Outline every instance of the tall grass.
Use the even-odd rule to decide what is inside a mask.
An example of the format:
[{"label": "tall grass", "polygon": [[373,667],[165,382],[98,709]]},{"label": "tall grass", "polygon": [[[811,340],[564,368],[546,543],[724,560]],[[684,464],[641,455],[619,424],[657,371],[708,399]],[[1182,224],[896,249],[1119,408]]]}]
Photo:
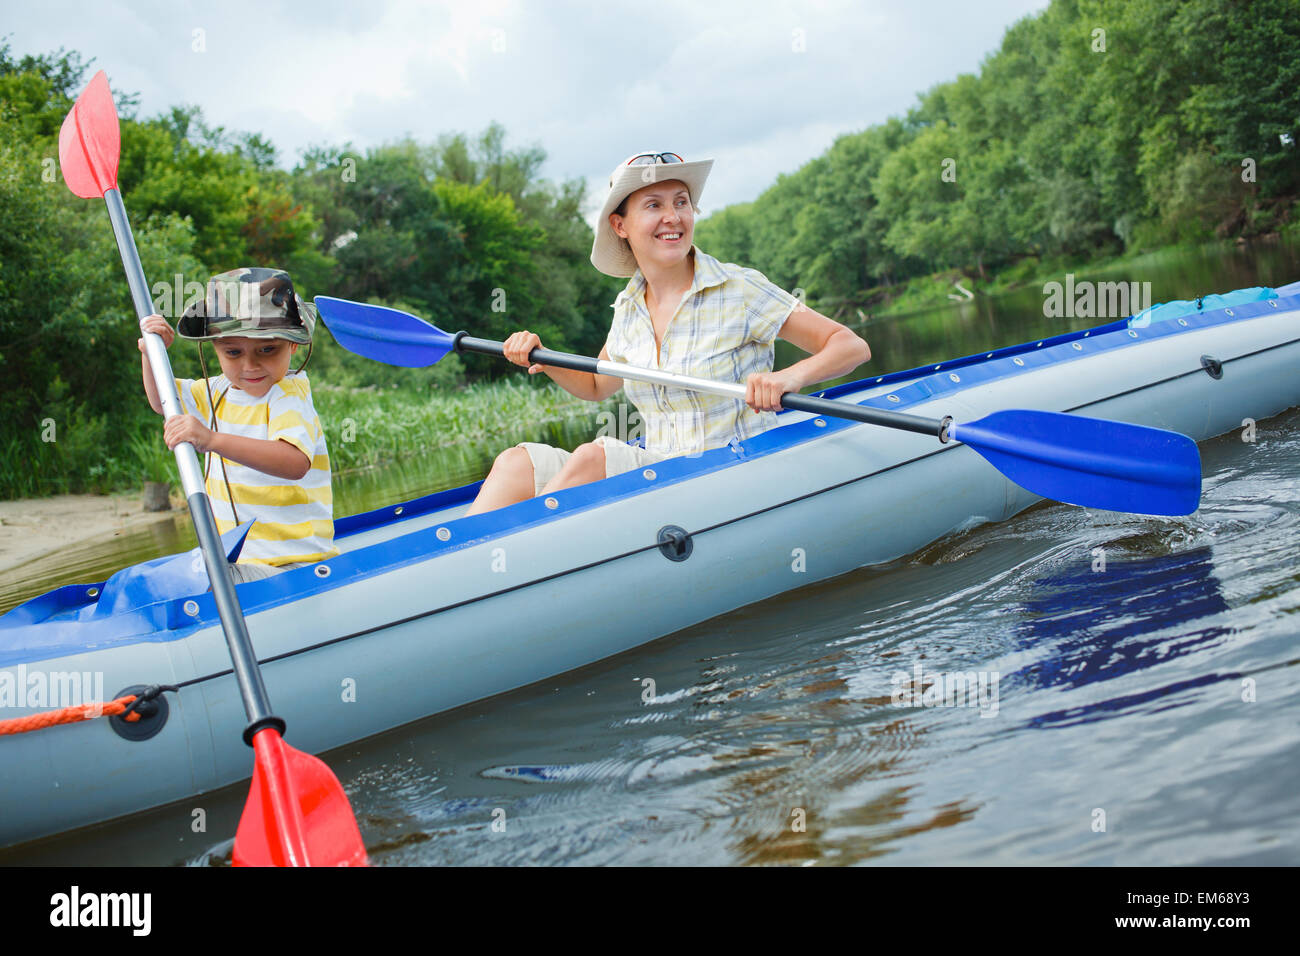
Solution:
[{"label": "tall grass", "polygon": [[[617,407],[613,401],[597,404],[576,399],[553,384],[508,379],[453,389],[342,387],[313,382],[314,402],[326,434],[334,472],[377,466],[428,450],[472,443],[500,444],[502,448],[521,440],[552,440],[556,424],[588,420],[596,433],[599,411]],[[42,429],[0,436],[0,498],[11,499],[86,492],[105,493],[138,489],[144,481],[178,482],[174,458],[162,440],[162,420],[146,408],[124,410],[121,418],[73,416],[57,424],[53,435]]]},{"label": "tall grass", "polygon": [[107,493],[139,488],[144,481],[178,482],[174,459],[163,441],[161,419],[146,410],[147,417],[112,421],[104,416],[85,417],[74,412],[67,421],[57,421],[28,433],[11,434],[0,441],[0,498],[13,499],[68,493]]},{"label": "tall grass", "polygon": [[589,418],[594,435],[598,412],[615,406],[612,401],[597,404],[578,399],[549,382],[540,385],[511,379],[475,384],[457,390],[418,392],[377,387],[349,388],[313,385],[314,402],[326,432],[333,469],[339,471],[373,466],[432,449],[472,443],[500,441],[502,445],[528,439],[546,440],[553,424]]},{"label": "tall grass", "polygon": [[133,471],[141,481],[164,482],[179,486],[179,475],[174,454],[166,445],[162,435],[161,422],[153,421],[127,442],[128,471]]}]

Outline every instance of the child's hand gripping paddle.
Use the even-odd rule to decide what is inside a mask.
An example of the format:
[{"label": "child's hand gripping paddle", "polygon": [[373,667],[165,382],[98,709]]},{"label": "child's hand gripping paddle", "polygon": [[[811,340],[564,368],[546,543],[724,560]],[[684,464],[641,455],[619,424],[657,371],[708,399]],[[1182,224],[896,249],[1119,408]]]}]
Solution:
[{"label": "child's hand gripping paddle", "polygon": [[[174,449],[191,516],[205,562],[249,723],[243,738],[256,750],[251,792],[237,831],[233,854],[235,865],[366,865],[367,857],[353,812],[338,780],[321,760],[290,747],[282,738],[285,722],[273,715],[216,528],[193,445],[181,442]],[[119,123],[106,76],[102,70],[97,73],[65,119],[59,138],[60,165],[65,181],[76,196],[105,199],[138,318],[142,320],[154,312],[147,283],[116,182],[120,145]],[[144,333],[145,347],[165,416],[184,415],[164,345],[156,333]]]}]

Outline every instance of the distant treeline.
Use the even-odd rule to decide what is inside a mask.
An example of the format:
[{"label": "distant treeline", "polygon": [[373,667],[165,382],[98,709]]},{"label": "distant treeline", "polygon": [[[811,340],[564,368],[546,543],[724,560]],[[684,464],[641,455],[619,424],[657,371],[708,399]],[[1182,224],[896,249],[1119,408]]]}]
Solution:
[{"label": "distant treeline", "polygon": [[826,153],[778,180],[755,201],[715,211],[697,229],[698,242],[712,254],[760,269],[785,288],[801,287],[817,303],[861,301],[867,291],[943,270],[959,270],[974,278],[1030,256],[1079,262],[1105,255],[1218,237],[1247,236],[1276,231],[1296,215],[1300,176],[1300,4],[1293,0],[1055,0],[1045,11],[1015,23],[976,75],[965,74],[931,89],[907,115],[839,138]]}]

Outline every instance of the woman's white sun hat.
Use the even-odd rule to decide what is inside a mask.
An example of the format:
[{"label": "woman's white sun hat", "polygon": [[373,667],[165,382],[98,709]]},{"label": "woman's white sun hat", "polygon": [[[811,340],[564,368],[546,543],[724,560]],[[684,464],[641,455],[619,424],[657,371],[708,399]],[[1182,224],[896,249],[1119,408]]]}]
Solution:
[{"label": "woman's white sun hat", "polygon": [[617,277],[631,277],[637,271],[637,263],[628,242],[615,233],[608,218],[630,194],[653,183],[677,180],[686,184],[693,206],[698,214],[700,197],[714,160],[686,162],[673,152],[636,154],[617,166],[610,175],[608,192],[596,223],[595,234],[590,260],[600,272]]}]

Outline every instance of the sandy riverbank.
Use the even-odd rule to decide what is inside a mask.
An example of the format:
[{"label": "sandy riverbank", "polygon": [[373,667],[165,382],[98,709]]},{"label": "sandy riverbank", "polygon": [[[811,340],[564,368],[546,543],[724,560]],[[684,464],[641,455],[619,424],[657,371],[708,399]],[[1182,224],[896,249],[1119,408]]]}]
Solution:
[{"label": "sandy riverbank", "polygon": [[[151,522],[171,520],[176,512],[144,512],[140,492],[113,495],[64,495],[47,498],[0,501],[0,572],[19,567],[34,559],[72,544],[113,537]],[[173,495],[173,507],[177,503]]]}]

